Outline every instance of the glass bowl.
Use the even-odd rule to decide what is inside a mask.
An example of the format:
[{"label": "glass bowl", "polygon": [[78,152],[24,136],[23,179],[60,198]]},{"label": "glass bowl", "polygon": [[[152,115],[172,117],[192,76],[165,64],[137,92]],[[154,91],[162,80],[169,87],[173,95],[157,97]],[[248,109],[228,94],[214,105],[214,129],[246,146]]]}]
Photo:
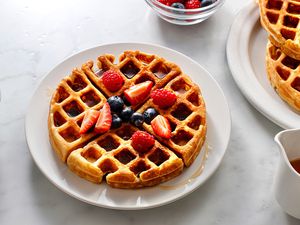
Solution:
[{"label": "glass bowl", "polygon": [[202,7],[195,9],[181,9],[175,8],[165,5],[161,3],[157,0],[145,0],[148,5],[163,19],[171,23],[179,25],[190,25],[199,23],[205,20],[211,16],[213,14],[224,4],[225,0],[218,0],[210,5],[203,7]]}]

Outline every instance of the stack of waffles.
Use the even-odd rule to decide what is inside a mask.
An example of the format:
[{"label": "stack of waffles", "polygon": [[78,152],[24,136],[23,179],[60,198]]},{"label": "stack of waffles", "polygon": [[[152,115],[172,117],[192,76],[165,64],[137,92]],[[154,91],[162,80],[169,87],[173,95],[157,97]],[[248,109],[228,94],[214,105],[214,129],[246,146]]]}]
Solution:
[{"label": "stack of waffles", "polygon": [[300,17],[300,0],[259,0],[260,14],[261,24],[269,34],[269,39],[267,44],[266,57],[267,73],[271,84],[282,99],[292,107],[298,111],[300,111],[300,66],[299,68],[300,60],[300,25],[299,21]]},{"label": "stack of waffles", "polygon": [[[155,185],[171,179],[179,175],[185,166],[190,166],[198,155],[205,140],[206,132],[206,113],[205,104],[199,88],[176,64],[172,63],[157,55],[130,50],[121,54],[117,63],[113,55],[105,54],[98,57],[97,63],[90,61],[73,70],[71,74],[61,81],[55,91],[51,100],[48,121],[49,136],[51,145],[61,160],[67,164],[71,171],[83,178],[95,183],[101,183],[104,179],[111,187],[122,188],[135,188]],[[153,101],[149,96],[133,107],[134,111],[142,113],[150,107],[156,109],[159,115],[163,115],[169,122],[171,129],[171,138],[165,139],[156,134],[149,123],[144,122],[141,126],[137,127],[130,123],[124,123],[116,129],[111,129],[104,133],[97,133],[92,129],[81,135],[80,128],[85,114],[89,109],[101,110],[109,97],[114,96],[123,96],[126,89],[146,81],[151,81],[153,84],[151,92],[157,89],[167,89],[176,94],[177,100],[170,108],[162,109],[153,103]],[[131,136],[139,130],[149,133],[155,138],[155,143],[148,152],[141,153],[133,149]],[[117,71],[124,78],[124,84],[119,90],[112,92],[106,88],[101,81],[102,73],[109,70]]]}]

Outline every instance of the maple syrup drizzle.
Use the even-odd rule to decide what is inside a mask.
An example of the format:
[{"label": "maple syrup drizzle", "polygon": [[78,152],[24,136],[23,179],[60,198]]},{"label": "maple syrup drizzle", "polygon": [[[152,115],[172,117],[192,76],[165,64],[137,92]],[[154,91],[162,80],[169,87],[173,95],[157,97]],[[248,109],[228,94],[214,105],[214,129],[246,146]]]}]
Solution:
[{"label": "maple syrup drizzle", "polygon": [[204,147],[204,152],[202,156],[201,161],[199,166],[193,174],[187,179],[174,185],[160,185],[159,188],[163,190],[173,190],[184,186],[187,184],[192,182],[198,177],[202,174],[205,167],[205,164],[208,157],[210,150],[211,152],[212,147],[208,144],[206,143]]}]

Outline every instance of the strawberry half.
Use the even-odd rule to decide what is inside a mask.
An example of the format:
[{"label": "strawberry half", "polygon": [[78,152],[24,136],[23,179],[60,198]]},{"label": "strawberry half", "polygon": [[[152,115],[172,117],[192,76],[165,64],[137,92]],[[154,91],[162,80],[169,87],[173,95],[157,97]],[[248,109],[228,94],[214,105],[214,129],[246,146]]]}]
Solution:
[{"label": "strawberry half", "polygon": [[86,133],[92,126],[96,124],[98,118],[100,113],[99,111],[93,109],[89,109],[85,114],[81,125],[79,133],[82,134]]},{"label": "strawberry half", "polygon": [[145,82],[134,85],[124,91],[124,95],[128,102],[129,101],[132,105],[136,105],[147,98],[150,93],[153,83],[152,81],[145,81]]},{"label": "strawberry half", "polygon": [[160,115],[157,115],[151,122],[151,126],[155,134],[163,138],[169,139],[170,137],[171,139],[171,127],[169,121],[164,117]]},{"label": "strawberry half", "polygon": [[104,133],[108,131],[110,129],[112,121],[112,117],[110,107],[108,103],[106,102],[100,111],[100,115],[99,116],[96,124],[95,127],[94,131],[98,133]]}]

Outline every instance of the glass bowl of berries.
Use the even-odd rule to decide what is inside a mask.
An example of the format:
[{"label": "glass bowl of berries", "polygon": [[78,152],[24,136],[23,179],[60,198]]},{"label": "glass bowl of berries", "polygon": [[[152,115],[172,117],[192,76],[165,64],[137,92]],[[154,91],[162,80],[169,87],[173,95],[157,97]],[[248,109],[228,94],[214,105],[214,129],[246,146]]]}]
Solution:
[{"label": "glass bowl of berries", "polygon": [[148,5],[163,19],[171,23],[181,25],[190,25],[199,23],[207,19],[219,9],[223,4],[225,0],[145,0]]}]

